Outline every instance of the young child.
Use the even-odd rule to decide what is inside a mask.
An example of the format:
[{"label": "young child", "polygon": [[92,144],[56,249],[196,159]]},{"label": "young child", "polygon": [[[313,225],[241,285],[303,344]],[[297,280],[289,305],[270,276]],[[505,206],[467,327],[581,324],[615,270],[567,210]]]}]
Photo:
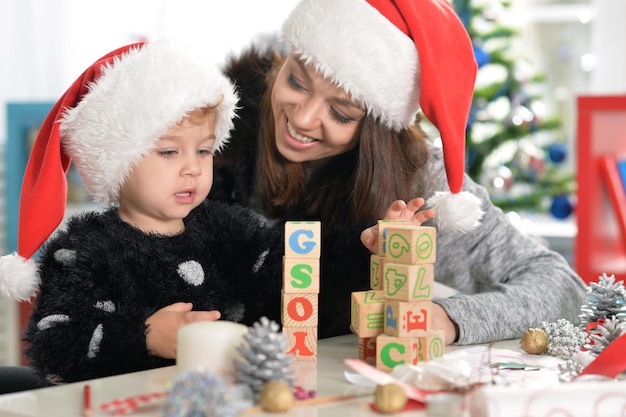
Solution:
[{"label": "young child", "polygon": [[[238,98],[231,83],[199,53],[168,40],[127,45],[105,56],[88,68],[59,100],[42,126],[28,163],[22,190],[20,213],[19,254],[4,256],[0,262],[0,294],[17,299],[28,299],[40,287],[25,335],[28,346],[26,353],[33,367],[51,382],[70,382],[175,364],[177,328],[194,321],[223,319],[251,324],[263,314],[279,321],[283,234],[264,225],[255,215],[242,208],[206,201],[213,179],[213,156],[227,143]],[[89,193],[107,208],[70,217],[64,227],[52,234],[64,216],[66,193],[65,173],[72,160]],[[43,243],[37,262],[30,259]]]}]

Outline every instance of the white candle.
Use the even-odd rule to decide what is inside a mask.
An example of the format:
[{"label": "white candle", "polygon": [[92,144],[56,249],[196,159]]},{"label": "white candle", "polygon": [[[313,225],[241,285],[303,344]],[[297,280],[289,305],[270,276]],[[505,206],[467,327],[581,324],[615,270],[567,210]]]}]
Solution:
[{"label": "white candle", "polygon": [[177,367],[180,372],[187,371],[207,371],[223,377],[232,377],[234,368],[234,359],[240,356],[235,348],[242,343],[244,334],[248,331],[248,327],[242,324],[228,321],[203,321],[188,324],[179,329],[177,339]]}]

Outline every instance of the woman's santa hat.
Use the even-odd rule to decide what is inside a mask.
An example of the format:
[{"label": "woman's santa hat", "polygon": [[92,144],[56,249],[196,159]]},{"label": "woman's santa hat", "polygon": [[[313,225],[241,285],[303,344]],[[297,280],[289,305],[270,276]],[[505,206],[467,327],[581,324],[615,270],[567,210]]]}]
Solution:
[{"label": "woman's santa hat", "polygon": [[436,220],[439,228],[466,232],[477,226],[483,214],[478,197],[462,190],[465,167],[465,132],[474,89],[477,67],[470,38],[448,0],[301,0],[282,26],[282,35],[293,53],[298,55],[364,105],[369,113],[378,118],[388,127],[398,131],[413,124],[419,110],[439,129],[443,145],[445,165],[450,192],[438,192],[427,201],[437,211]]},{"label": "woman's santa hat", "polygon": [[191,49],[172,40],[162,39],[154,42],[136,43],[115,50],[96,61],[76,80],[53,107],[41,126],[27,164],[21,191],[18,230],[18,252],[0,258],[0,295],[18,300],[26,300],[35,294],[40,282],[37,266],[31,258],[62,221],[65,212],[67,192],[66,174],[72,160],[87,189],[96,201],[107,204],[117,202],[119,190],[134,165],[153,148],[157,140],[193,110],[209,105],[217,105],[214,150],[219,151],[228,141],[238,99],[233,85],[206,56],[205,52]]}]

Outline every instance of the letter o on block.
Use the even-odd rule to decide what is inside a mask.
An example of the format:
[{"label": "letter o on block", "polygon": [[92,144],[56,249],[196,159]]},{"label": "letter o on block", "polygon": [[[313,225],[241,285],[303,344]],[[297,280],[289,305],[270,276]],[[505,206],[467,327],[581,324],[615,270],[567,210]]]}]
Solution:
[{"label": "letter o on block", "polygon": [[318,294],[314,293],[307,294],[301,293],[292,294],[290,293],[283,293],[282,308],[282,319],[283,327],[308,327],[317,326],[318,316]]}]

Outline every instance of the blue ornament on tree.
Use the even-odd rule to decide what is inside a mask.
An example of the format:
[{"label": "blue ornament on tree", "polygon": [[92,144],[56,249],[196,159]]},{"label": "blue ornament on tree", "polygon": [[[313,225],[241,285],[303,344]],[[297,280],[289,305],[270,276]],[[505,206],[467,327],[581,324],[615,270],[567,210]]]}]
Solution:
[{"label": "blue ornament on tree", "polygon": [[568,151],[566,146],[561,143],[557,143],[550,146],[548,150],[549,159],[553,162],[558,164],[564,161],[567,156]]},{"label": "blue ornament on tree", "polygon": [[491,55],[481,48],[479,46],[473,45],[474,53],[477,64],[479,68],[490,62],[491,62]]},{"label": "blue ornament on tree", "polygon": [[550,207],[550,212],[555,218],[560,219],[565,219],[570,216],[573,210],[573,207],[567,195],[559,195],[554,198]]}]

